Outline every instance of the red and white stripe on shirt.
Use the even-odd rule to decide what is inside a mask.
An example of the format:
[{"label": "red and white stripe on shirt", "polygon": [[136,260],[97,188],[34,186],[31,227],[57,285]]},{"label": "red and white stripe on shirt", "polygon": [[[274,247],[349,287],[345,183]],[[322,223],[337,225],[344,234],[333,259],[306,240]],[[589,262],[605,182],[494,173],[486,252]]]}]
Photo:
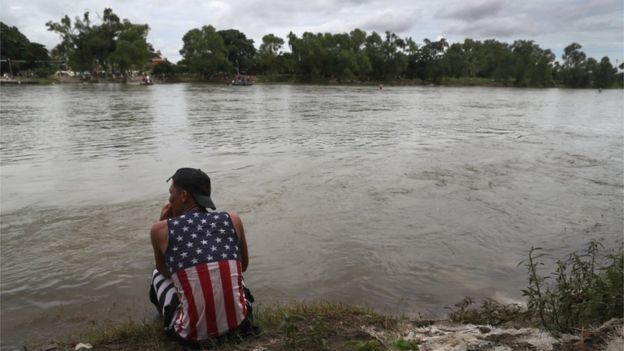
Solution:
[{"label": "red and white stripe on shirt", "polygon": [[178,335],[189,340],[201,340],[222,335],[238,327],[248,313],[243,290],[243,281],[240,260],[223,260],[215,262],[205,263],[179,270],[171,276],[178,290],[180,297],[180,305],[174,316],[174,329]]}]

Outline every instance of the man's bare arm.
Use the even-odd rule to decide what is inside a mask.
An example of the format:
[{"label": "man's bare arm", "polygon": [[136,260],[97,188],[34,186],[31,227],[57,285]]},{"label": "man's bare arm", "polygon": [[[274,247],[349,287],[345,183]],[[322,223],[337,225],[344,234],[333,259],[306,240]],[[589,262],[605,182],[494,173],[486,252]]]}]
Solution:
[{"label": "man's bare arm", "polygon": [[165,254],[167,247],[168,243],[167,230],[167,222],[165,219],[154,224],[151,229],[150,234],[152,244],[153,248],[156,268],[164,277],[170,278],[171,274],[169,271],[165,261]]},{"label": "man's bare arm", "polygon": [[249,263],[248,251],[247,246],[245,234],[242,222],[239,216],[234,212],[228,212],[234,226],[234,228],[239,239],[241,247],[240,246],[242,271],[246,271]]}]

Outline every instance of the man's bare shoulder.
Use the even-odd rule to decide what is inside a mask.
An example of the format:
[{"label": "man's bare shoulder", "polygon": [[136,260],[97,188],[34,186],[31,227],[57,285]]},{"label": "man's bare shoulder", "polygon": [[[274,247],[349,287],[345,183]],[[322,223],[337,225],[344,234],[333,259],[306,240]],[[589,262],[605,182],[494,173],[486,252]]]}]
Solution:
[{"label": "man's bare shoulder", "polygon": [[151,230],[151,232],[153,235],[159,233],[166,232],[167,226],[167,220],[163,220],[156,222],[152,225]]},{"label": "man's bare shoulder", "polygon": [[242,221],[238,214],[235,212],[231,211],[227,211],[228,215],[229,215],[232,222],[234,226],[238,229],[242,230],[242,225],[243,227]]},{"label": "man's bare shoulder", "polygon": [[236,212],[232,211],[226,211],[226,212],[230,217],[233,221],[239,221],[240,223],[240,218],[238,214]]}]

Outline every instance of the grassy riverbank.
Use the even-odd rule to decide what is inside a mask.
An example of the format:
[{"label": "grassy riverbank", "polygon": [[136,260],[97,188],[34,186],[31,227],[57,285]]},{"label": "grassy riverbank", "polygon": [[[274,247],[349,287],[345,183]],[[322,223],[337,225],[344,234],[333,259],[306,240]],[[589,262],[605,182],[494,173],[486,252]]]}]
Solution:
[{"label": "grassy riverbank", "polygon": [[[623,325],[622,319],[611,321],[598,328],[577,335],[551,334],[540,329],[530,328],[517,324],[499,327],[488,325],[461,324],[448,321],[411,320],[386,316],[360,307],[320,302],[316,303],[282,306],[258,307],[256,324],[262,328],[258,335],[244,339],[235,335],[202,344],[201,350],[231,351],[240,350],[269,351],[288,350],[335,350],[348,351],[415,350],[420,351],[446,349],[450,350],[481,349],[530,350],[620,350],[624,345],[621,332]],[[79,343],[91,345],[93,350],[150,350],[163,351],[184,350],[189,348],[167,338],[161,330],[161,320],[146,323],[128,322],[104,329],[91,330],[64,342],[46,346],[38,349],[49,351],[74,350]]]},{"label": "grassy riverbank", "polygon": [[[258,335],[244,339],[237,335],[228,336],[202,345],[202,349],[229,351],[236,350],[382,350],[386,341],[380,340],[366,330],[377,330],[398,334],[395,343],[409,345],[414,344],[398,338],[399,320],[378,314],[370,310],[358,307],[324,302],[284,306],[256,306],[254,324],[260,327]],[[57,345],[57,350],[73,349],[77,343],[89,343],[97,350],[177,350],[185,348],[166,337],[162,331],[162,320],[147,322],[128,322],[108,328],[91,330],[77,336],[71,340]]]}]

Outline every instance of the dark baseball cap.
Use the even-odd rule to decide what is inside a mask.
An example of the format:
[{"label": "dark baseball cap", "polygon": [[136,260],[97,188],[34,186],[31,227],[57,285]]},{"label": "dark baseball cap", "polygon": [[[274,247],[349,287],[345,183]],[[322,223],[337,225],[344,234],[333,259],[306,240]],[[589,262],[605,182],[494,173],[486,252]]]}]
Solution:
[{"label": "dark baseball cap", "polygon": [[211,191],[211,183],[208,175],[200,169],[188,168],[180,168],[166,181],[173,180],[175,185],[189,192],[197,203],[202,207],[216,210],[216,207],[210,197]]}]

